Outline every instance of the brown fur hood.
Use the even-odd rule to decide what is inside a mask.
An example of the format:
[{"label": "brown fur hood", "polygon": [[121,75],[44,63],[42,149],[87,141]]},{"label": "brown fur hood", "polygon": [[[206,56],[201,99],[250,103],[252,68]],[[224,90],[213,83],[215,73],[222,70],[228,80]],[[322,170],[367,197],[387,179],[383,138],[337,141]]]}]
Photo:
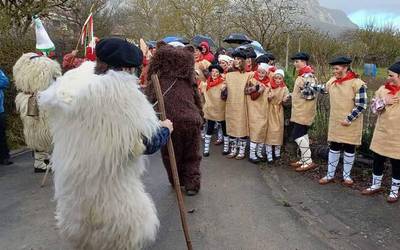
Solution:
[{"label": "brown fur hood", "polygon": [[194,62],[193,47],[175,48],[169,45],[161,45],[157,50],[150,62],[148,75],[149,83],[146,92],[150,101],[155,102],[156,100],[154,88],[151,82],[151,74],[158,74],[162,91],[162,93],[166,93],[167,89],[171,88],[168,93],[164,95],[167,118],[172,120],[174,123],[179,122],[191,123],[199,125],[203,122],[202,113],[201,101],[194,75]]},{"label": "brown fur hood", "polygon": [[155,54],[152,58],[150,62],[149,71],[149,77],[153,74],[157,73],[164,78],[179,78],[189,80],[193,79],[195,70],[194,67],[194,51],[193,47],[180,47],[176,48],[170,45],[163,43],[159,43]]}]

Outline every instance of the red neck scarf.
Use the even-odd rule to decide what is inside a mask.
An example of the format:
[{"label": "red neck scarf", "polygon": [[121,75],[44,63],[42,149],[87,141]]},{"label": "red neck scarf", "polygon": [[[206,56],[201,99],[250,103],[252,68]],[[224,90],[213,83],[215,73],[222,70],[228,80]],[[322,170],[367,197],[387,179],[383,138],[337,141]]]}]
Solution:
[{"label": "red neck scarf", "polygon": [[207,86],[206,90],[208,91],[209,89],[218,85],[222,83],[224,80],[222,76],[220,76],[216,79],[215,80],[210,76],[209,78],[208,76],[207,82]]},{"label": "red neck scarf", "polygon": [[273,89],[286,87],[286,85],[283,80],[281,84],[277,84],[273,78],[270,82],[271,88]]},{"label": "red neck scarf", "polygon": [[355,72],[351,71],[348,71],[346,75],[347,76],[342,77],[344,78],[337,79],[333,82],[336,84],[342,84],[343,82],[357,78],[358,78],[358,76]]},{"label": "red neck scarf", "polygon": [[400,91],[400,85],[396,85],[392,83],[387,83],[386,82],[385,87],[388,91],[389,89],[389,93],[394,96]]},{"label": "red neck scarf", "polygon": [[258,71],[256,71],[254,77],[255,81],[256,80],[265,86],[268,86],[270,82],[270,80],[268,76],[269,75],[265,75],[265,76],[261,81]]},{"label": "red neck scarf", "polygon": [[306,66],[299,70],[298,75],[299,76],[303,76],[305,74],[310,73],[314,73],[314,69],[309,65]]}]

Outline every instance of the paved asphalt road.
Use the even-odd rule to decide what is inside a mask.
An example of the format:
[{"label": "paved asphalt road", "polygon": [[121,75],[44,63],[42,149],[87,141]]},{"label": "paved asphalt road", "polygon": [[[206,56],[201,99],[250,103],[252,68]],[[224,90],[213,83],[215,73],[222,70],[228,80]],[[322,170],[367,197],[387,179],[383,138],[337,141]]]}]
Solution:
[{"label": "paved asphalt road", "polygon": [[[346,227],[343,231],[331,229],[326,223],[332,223],[332,227],[340,228],[344,224],[334,217],[327,217],[323,214],[319,217],[311,216],[313,210],[289,204],[287,197],[297,200],[301,198],[288,196],[285,189],[281,184],[287,181],[284,176],[271,169],[263,170],[245,161],[228,160],[215,151],[220,148],[214,150],[212,156],[203,160],[202,165],[203,180],[201,193],[194,197],[185,197],[186,208],[193,213],[187,213],[194,249],[376,249],[376,242],[363,237]],[[55,203],[52,199],[53,190],[51,183],[41,189],[39,185],[42,175],[32,173],[32,159],[30,154],[25,154],[14,159],[15,165],[0,168],[0,250],[37,249],[54,250],[59,249],[70,250],[71,248],[66,241],[58,236],[54,218]],[[158,209],[161,226],[157,241],[147,248],[150,250],[176,250],[185,249],[184,237],[181,228],[175,194],[169,184],[159,156],[155,155],[150,159],[145,181],[147,190],[152,196]],[[307,192],[306,178],[297,176],[303,184],[299,186],[299,193]],[[383,249],[397,249],[392,244]],[[293,189],[293,185],[287,185]]]}]

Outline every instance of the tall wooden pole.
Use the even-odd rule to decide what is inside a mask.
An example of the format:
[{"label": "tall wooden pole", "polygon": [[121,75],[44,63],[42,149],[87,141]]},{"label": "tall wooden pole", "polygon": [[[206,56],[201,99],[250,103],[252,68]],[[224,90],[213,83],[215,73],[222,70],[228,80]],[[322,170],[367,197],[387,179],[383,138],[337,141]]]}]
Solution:
[{"label": "tall wooden pole", "polygon": [[[193,250],[186,218],[186,211],[180,186],[176,162],[172,139],[170,138],[167,145],[170,162],[171,169],[174,185],[175,192],[177,197],[180,214],[182,227],[184,232],[187,248],[189,250]],[[164,100],[161,88],[158,77],[155,73],[151,77],[152,83],[154,87],[156,96],[157,98],[161,121],[167,119],[166,114]]]},{"label": "tall wooden pole", "polygon": [[289,33],[287,33],[287,37],[286,48],[286,60],[285,69],[288,70],[289,64],[289,49],[290,41],[290,37]]}]

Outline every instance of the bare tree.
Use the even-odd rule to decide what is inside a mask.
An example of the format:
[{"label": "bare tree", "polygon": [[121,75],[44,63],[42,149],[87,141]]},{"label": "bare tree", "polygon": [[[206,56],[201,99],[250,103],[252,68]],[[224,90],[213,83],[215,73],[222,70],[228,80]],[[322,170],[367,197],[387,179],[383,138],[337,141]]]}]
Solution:
[{"label": "bare tree", "polygon": [[230,21],[233,26],[239,28],[246,33],[252,38],[260,42],[266,49],[273,49],[274,44],[277,36],[291,32],[305,26],[304,22],[301,20],[301,16],[304,15],[304,10],[296,1],[282,0],[233,0],[232,3],[230,15]]},{"label": "bare tree", "polygon": [[61,7],[72,1],[69,0],[0,0],[0,10],[1,22],[3,31],[7,31],[12,30],[18,35],[23,35],[27,32],[30,25],[32,21],[32,16],[37,14],[41,14],[41,16],[47,16],[49,12],[56,8]]}]

